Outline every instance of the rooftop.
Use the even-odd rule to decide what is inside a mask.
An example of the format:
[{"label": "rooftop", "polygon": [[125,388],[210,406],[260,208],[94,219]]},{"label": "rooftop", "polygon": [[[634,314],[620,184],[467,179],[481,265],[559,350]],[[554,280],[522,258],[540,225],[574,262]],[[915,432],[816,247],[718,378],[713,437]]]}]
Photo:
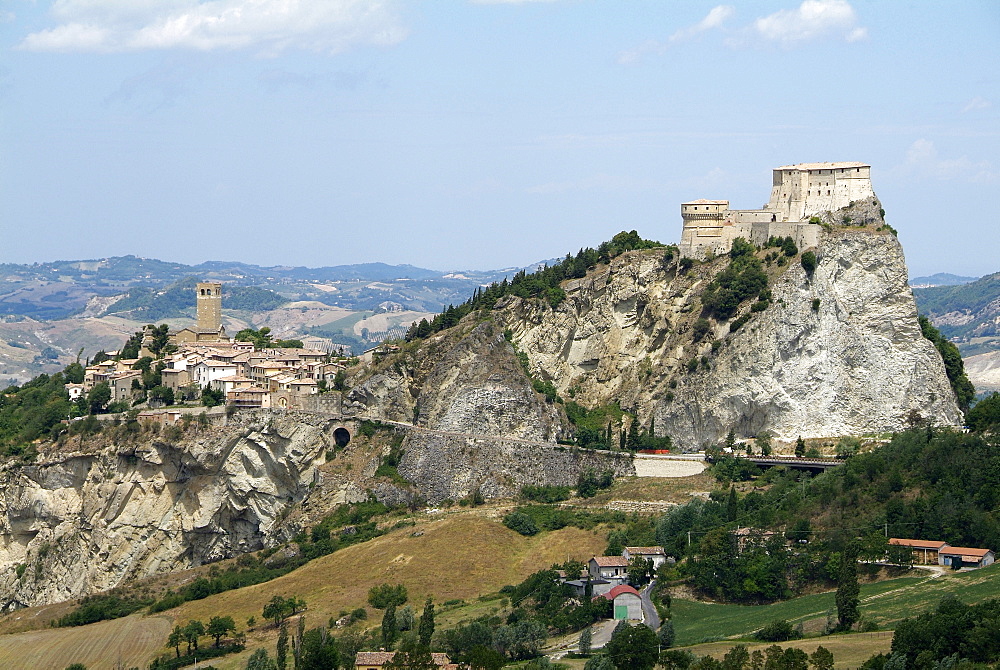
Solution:
[{"label": "rooftop", "polygon": [[720,200],[700,199],[684,202],[683,201],[682,205],[714,204],[723,205],[728,205],[729,201],[727,200]]},{"label": "rooftop", "polygon": [[620,585],[614,587],[606,593],[599,596],[607,599],[608,600],[613,600],[620,595],[625,594],[632,594],[641,597],[638,591],[629,585]]},{"label": "rooftop", "polygon": [[662,547],[631,547],[624,547],[631,554],[636,554],[659,555],[665,554],[665,553]]},{"label": "rooftop", "polygon": [[628,567],[629,563],[628,560],[621,556],[596,556],[591,559],[600,567]]},{"label": "rooftop", "polygon": [[892,545],[905,546],[913,548],[924,549],[932,549],[937,550],[948,545],[947,543],[942,541],[934,541],[907,539],[895,538],[889,538],[889,544]]},{"label": "rooftop", "polygon": [[982,557],[991,552],[991,550],[987,549],[960,547],[952,547],[948,546],[940,550],[939,553],[947,555],[956,555]]},{"label": "rooftop", "polygon": [[858,162],[819,162],[815,163],[803,163],[791,165],[785,165],[773,169],[778,170],[796,170],[803,171],[823,169],[857,168],[862,167],[870,167],[869,164]]}]

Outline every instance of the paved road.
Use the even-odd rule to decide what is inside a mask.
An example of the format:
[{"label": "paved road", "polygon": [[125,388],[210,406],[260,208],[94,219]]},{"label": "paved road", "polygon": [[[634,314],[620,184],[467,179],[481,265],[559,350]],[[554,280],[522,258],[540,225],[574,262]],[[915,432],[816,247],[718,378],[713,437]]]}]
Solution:
[{"label": "paved road", "polygon": [[656,581],[654,580],[640,592],[641,598],[641,603],[644,623],[651,628],[654,632],[658,630],[660,626],[660,620],[656,609],[651,600],[650,595],[651,591],[655,587]]}]

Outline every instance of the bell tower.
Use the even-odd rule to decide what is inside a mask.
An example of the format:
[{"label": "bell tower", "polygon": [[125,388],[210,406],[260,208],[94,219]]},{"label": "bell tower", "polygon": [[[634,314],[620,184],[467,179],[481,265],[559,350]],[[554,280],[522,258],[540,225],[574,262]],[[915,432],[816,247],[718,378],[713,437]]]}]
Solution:
[{"label": "bell tower", "polygon": [[199,331],[213,332],[218,333],[222,326],[221,314],[222,294],[222,284],[217,282],[200,282],[196,284],[197,327]]}]

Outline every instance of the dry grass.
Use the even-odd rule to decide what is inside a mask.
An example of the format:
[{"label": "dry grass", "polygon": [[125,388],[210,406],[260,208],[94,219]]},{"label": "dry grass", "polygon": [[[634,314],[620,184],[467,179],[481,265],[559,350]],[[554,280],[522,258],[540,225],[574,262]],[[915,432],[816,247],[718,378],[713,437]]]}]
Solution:
[{"label": "dry grass", "polygon": [[120,660],[127,667],[144,667],[161,647],[172,626],[168,617],[162,616],[144,617],[137,615],[76,628],[43,630],[0,636],[0,667],[7,669],[62,670],[72,663],[80,663],[93,668],[108,668]]},{"label": "dry grass", "polygon": [[[419,611],[426,596],[432,595],[438,603],[455,599],[474,601],[480,594],[494,593],[507,584],[518,583],[533,572],[570,558],[585,560],[603,549],[605,541],[602,535],[574,528],[567,528],[530,538],[524,537],[490,520],[470,513],[424,522],[413,528],[403,529],[315,560],[287,575],[269,582],[190,602],[165,613],[182,625],[192,618],[206,621],[213,615],[231,615],[242,628],[250,615],[260,620],[263,606],[273,595],[298,596],[307,602],[306,627],[322,625],[342,611],[365,606],[368,589],[378,583],[401,583],[407,586],[411,605]],[[237,656],[213,660],[213,665],[221,669],[236,667],[258,646],[273,647],[276,630],[258,623],[257,629],[250,634],[247,651]],[[480,609],[485,613],[499,604],[495,601],[471,605],[454,618],[470,618]],[[369,608],[370,625],[379,624],[379,612]],[[440,618],[443,625],[451,618],[446,614]]]},{"label": "dry grass", "polygon": [[633,477],[618,479],[610,489],[600,492],[591,499],[574,500],[575,503],[588,506],[603,507],[609,502],[618,500],[639,501],[668,502],[682,504],[690,501],[694,493],[700,491],[707,492],[716,488],[715,479],[706,473],[684,477],[671,478],[649,477]]},{"label": "dry grass", "polygon": [[[834,655],[836,669],[858,668],[863,662],[875,654],[889,652],[892,640],[892,631],[880,631],[871,633],[862,633],[815,638],[779,643],[781,647],[796,647],[811,655],[818,646],[823,646]],[[698,656],[710,655],[719,660],[733,647],[739,643],[733,642],[713,642],[684,648]],[[772,643],[743,643],[749,651],[766,649]]]}]

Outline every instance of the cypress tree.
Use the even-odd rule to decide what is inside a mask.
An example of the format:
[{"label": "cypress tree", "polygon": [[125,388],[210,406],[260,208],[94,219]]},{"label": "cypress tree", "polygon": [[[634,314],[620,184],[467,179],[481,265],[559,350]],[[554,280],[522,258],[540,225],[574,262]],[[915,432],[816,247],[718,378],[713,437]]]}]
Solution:
[{"label": "cypress tree", "polygon": [[857,578],[857,568],[858,548],[856,542],[851,542],[845,549],[843,553],[835,599],[838,615],[838,629],[845,631],[850,630],[860,617],[859,610],[859,586]]},{"label": "cypress tree", "polygon": [[429,646],[435,627],[434,614],[434,605],[431,598],[428,596],[420,620],[418,630],[418,634],[421,645]]}]

